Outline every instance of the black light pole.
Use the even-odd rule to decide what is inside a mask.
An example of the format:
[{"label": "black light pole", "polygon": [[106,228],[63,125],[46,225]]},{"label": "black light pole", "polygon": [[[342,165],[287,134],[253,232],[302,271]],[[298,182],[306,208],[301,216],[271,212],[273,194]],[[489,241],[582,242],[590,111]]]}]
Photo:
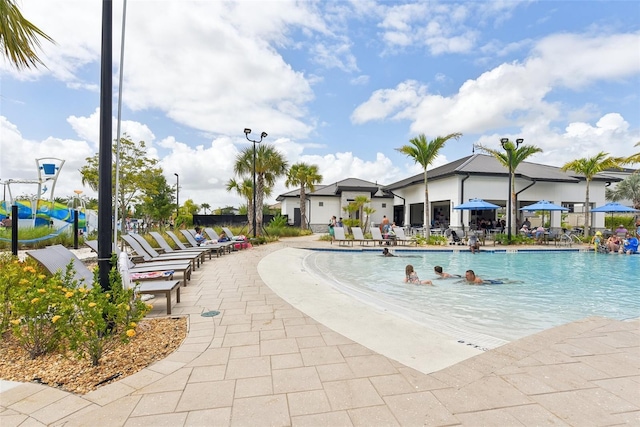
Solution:
[{"label": "black light pole", "polygon": [[99,284],[103,291],[107,291],[111,288],[109,277],[111,266],[112,240],[113,220],[112,211],[112,171],[111,167],[113,158],[112,149],[112,65],[112,0],[102,0],[102,27],[101,60],[100,103],[99,150],[99,159],[98,172],[99,176],[98,191],[98,252]]},{"label": "black light pole", "polygon": [[517,147],[525,140],[521,139],[516,139],[516,143],[515,148],[510,142],[508,138],[501,138],[500,142],[503,148],[507,151],[508,157],[508,161],[509,175],[508,177],[509,187],[507,204],[508,214],[507,218],[508,220],[507,228],[508,226],[508,242],[511,243],[512,233],[512,171],[512,158],[513,150],[518,148]]},{"label": "black light pole", "polygon": [[174,174],[176,177],[176,221],[177,221],[179,214],[179,174],[175,173]]},{"label": "black light pole", "polygon": [[253,233],[253,237],[256,238],[256,231],[257,227],[256,220],[257,213],[256,206],[256,144],[262,142],[262,140],[268,136],[266,132],[262,132],[260,136],[260,140],[258,141],[250,139],[248,135],[251,133],[251,129],[245,127],[244,131],[246,138],[253,143],[253,185],[252,189],[253,199],[253,219],[252,223]]}]

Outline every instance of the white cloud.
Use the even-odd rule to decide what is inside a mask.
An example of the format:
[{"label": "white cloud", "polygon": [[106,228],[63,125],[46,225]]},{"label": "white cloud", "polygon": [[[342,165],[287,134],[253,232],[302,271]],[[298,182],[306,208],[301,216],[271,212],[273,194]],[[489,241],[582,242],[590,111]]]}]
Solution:
[{"label": "white cloud", "polygon": [[551,36],[540,41],[533,50],[531,57],[523,62],[506,63],[484,73],[475,79],[466,81],[459,89],[457,93],[447,97],[428,93],[426,86],[412,80],[398,84],[395,89],[382,89],[373,93],[369,99],[354,110],[352,117],[354,123],[365,123],[372,120],[381,120],[389,118],[410,120],[412,133],[426,133],[433,136],[457,131],[465,133],[480,134],[506,126],[522,126],[526,122],[541,117],[549,121],[557,119],[562,113],[558,105],[547,101],[547,96],[556,89],[577,89],[596,81],[614,81],[640,74],[640,64],[637,60],[637,48],[640,43],[640,34],[623,34],[598,37],[571,35]]}]

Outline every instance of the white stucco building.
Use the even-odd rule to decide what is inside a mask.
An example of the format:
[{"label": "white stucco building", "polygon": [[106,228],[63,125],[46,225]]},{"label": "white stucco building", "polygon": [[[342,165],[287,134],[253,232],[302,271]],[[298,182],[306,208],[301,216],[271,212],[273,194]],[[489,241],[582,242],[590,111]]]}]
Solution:
[{"label": "white stucco building", "polygon": [[[474,154],[428,171],[429,205],[431,219],[440,221],[442,225],[463,232],[468,227],[472,217],[490,219],[501,218],[505,215],[509,190],[509,171],[493,157],[485,154]],[[314,192],[307,194],[307,216],[309,224],[314,232],[326,232],[331,215],[346,217],[345,207],[359,195],[364,195],[371,200],[369,206],[376,210],[369,219],[369,223],[380,223],[384,214],[398,225],[422,227],[424,199],[424,177],[422,173],[385,186],[354,178],[350,178],[328,185],[317,185]],[[564,172],[557,167],[522,161],[515,171],[515,182],[517,218],[522,219],[533,214],[519,211],[521,207],[545,200],[568,208],[576,226],[584,224],[583,206],[585,201],[586,189],[585,177],[570,171]],[[605,190],[608,186],[621,180],[620,176],[604,173],[596,176],[590,183],[590,206],[595,207],[605,204]],[[297,189],[281,195],[276,199],[282,203],[281,212],[289,216],[291,224],[300,224],[299,197],[300,190]],[[461,211],[453,208],[473,198],[480,198],[500,206],[499,211]],[[591,224],[594,229],[604,229],[604,214],[592,214]],[[552,212],[550,224],[553,229],[561,228],[561,212]]]}]

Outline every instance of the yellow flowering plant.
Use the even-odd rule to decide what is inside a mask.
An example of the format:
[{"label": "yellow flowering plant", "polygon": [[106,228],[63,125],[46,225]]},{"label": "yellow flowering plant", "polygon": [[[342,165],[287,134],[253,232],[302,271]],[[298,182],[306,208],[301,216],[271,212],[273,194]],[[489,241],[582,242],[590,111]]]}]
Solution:
[{"label": "yellow flowering plant", "polygon": [[[0,255],[0,332],[4,333],[10,330],[20,344],[33,358],[57,349],[63,350],[68,346],[79,357],[88,357],[94,365],[98,364],[105,350],[122,341],[127,341],[135,336],[136,323],[145,316],[149,309],[145,303],[136,298],[132,289],[123,289],[121,277],[114,267],[110,273],[110,292],[104,292],[95,279],[93,284],[78,283],[74,278],[74,271],[71,263],[67,266],[66,271],[57,273],[52,276],[46,274],[38,264],[29,258],[23,262],[9,255]],[[114,258],[111,265],[117,265]]]},{"label": "yellow flowering plant", "polygon": [[17,341],[29,354],[33,358],[59,348],[65,335],[65,322],[60,320],[66,317],[73,310],[72,306],[64,301],[64,297],[58,288],[63,281],[62,274],[57,274],[51,277],[46,276],[38,265],[29,259],[23,262],[17,261],[3,256],[0,260],[0,282],[2,282],[2,323],[10,325],[11,330]]},{"label": "yellow flowering plant", "polygon": [[[134,290],[123,288],[121,277],[117,269],[112,268],[109,275],[111,290],[105,293],[96,283],[92,289],[74,292],[74,296],[68,297],[74,301],[76,309],[71,320],[74,333],[69,337],[71,349],[75,351],[78,357],[89,357],[93,366],[98,365],[101,358],[105,351],[113,347],[122,341],[126,342],[136,334],[135,329],[137,322],[145,316],[148,311],[146,304],[135,297]],[[115,257],[112,261],[112,265],[116,265]]]}]

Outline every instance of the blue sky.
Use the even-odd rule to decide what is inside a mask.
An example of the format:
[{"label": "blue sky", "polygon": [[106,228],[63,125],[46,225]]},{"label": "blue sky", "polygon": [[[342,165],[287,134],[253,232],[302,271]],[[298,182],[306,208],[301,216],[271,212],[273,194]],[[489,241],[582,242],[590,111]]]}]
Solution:
[{"label": "blue sky", "polygon": [[[128,0],[124,64],[122,129],[135,140],[145,140],[151,156],[158,158],[170,184],[180,174],[181,198],[217,207],[244,203],[225,189],[237,153],[248,146],[242,130],[246,127],[270,134],[265,141],[276,146],[291,164],[302,161],[319,165],[325,185],[351,176],[388,185],[421,170],[395,149],[422,132],[429,138],[461,131],[462,139],[448,143],[434,167],[470,154],[476,142],[498,149],[500,137],[520,138],[545,150],[531,160],[554,165],[603,151],[616,155],[630,155],[640,137],[640,3],[629,1],[604,2],[590,1],[397,2],[353,1],[245,1]],[[48,67],[21,73],[0,60],[0,179],[35,178],[35,157],[60,157],[67,160],[55,194],[64,197],[81,188],[79,169],[98,148],[99,67],[102,5],[100,0],[30,0],[19,3],[25,16],[55,39],[56,44],[43,43],[41,57]],[[118,83],[123,2],[115,0],[114,6],[114,85]],[[274,196],[287,191],[282,180],[274,187]],[[16,192],[34,193],[27,186]],[[114,87],[114,116],[118,90]]]}]

